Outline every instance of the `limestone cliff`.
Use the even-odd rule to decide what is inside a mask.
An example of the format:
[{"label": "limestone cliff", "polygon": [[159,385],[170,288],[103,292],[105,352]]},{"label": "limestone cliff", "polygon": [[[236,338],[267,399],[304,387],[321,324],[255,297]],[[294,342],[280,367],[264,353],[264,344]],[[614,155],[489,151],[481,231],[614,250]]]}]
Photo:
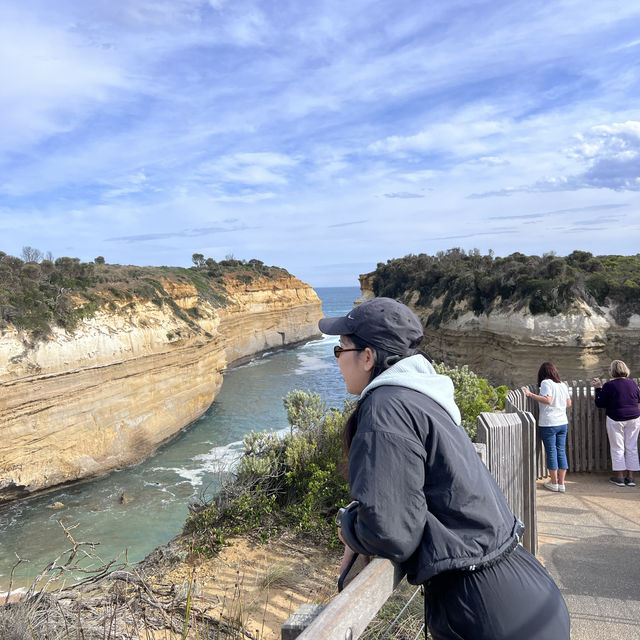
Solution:
[{"label": "limestone cliff", "polygon": [[[566,313],[553,316],[514,309],[477,315],[460,304],[457,317],[436,328],[429,327],[429,317],[439,312],[438,301],[429,307],[416,306],[420,294],[407,291],[405,297],[425,325],[425,338],[421,346],[437,362],[443,361],[450,366],[467,364],[476,374],[488,378],[492,384],[504,384],[514,387],[535,382],[540,363],[551,360],[558,368],[564,380],[589,379],[594,376],[608,378],[608,366],[613,359],[623,359],[635,375],[640,374],[640,316],[632,315],[627,326],[620,326],[614,319],[614,309],[605,307],[592,307],[580,300]],[[362,293],[359,302],[373,297],[373,274],[364,274],[359,277]]]},{"label": "limestone cliff", "polygon": [[171,305],[142,297],[114,300],[103,306],[89,319],[82,320],[72,334],[55,327],[49,337],[36,341],[9,324],[0,335],[0,502],[63,483],[98,475],[139,461],[151,454],[157,447],[200,416],[210,406],[222,382],[222,372],[230,363],[265,350],[301,342],[318,335],[317,322],[321,315],[321,303],[312,288],[288,274],[277,278],[259,277],[248,283],[227,282],[225,306],[215,306],[201,295],[193,284],[167,275],[160,281]]}]

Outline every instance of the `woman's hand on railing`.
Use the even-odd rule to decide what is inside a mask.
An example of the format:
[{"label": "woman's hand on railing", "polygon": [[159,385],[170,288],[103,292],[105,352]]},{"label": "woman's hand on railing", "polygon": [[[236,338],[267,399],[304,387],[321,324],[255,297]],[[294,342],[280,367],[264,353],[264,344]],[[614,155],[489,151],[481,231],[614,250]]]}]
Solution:
[{"label": "woman's hand on railing", "polygon": [[[340,574],[342,574],[350,563],[353,557],[356,553],[346,545],[345,546],[343,557],[341,561],[340,568]],[[365,565],[369,563],[372,557],[370,556],[361,555]]]},{"label": "woman's hand on railing", "polygon": [[601,379],[596,377],[597,378],[593,378],[592,383],[593,387],[597,389],[602,388],[603,385]]},{"label": "woman's hand on railing", "polygon": [[533,394],[527,386],[522,386],[521,389],[525,394],[526,397],[529,397]]}]

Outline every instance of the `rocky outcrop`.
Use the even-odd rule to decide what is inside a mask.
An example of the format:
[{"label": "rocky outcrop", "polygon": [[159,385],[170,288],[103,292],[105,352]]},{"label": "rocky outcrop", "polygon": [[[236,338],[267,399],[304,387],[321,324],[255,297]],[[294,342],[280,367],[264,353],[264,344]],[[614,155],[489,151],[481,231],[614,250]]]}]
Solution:
[{"label": "rocky outcrop", "polygon": [[151,454],[160,445],[203,414],[211,404],[222,383],[222,371],[233,362],[266,350],[299,343],[318,335],[317,322],[321,315],[321,302],[309,286],[288,275],[277,279],[257,278],[248,284],[227,284],[226,306],[217,307],[205,300],[191,284],[168,277],[161,283],[172,301],[171,308],[140,298],[122,302],[114,301],[80,324],[72,335],[57,328],[47,340],[35,341],[11,326],[0,335],[0,493],[0,501],[12,499],[59,484],[105,473],[138,462]]},{"label": "rocky outcrop", "polygon": [[[527,311],[514,309],[478,315],[467,309],[464,304],[459,305],[457,317],[436,328],[430,326],[429,318],[440,311],[437,300],[431,307],[417,306],[418,293],[406,292],[407,300],[425,325],[425,338],[421,346],[437,362],[443,361],[450,366],[468,365],[471,370],[496,385],[505,384],[511,388],[536,382],[538,368],[543,361],[551,361],[557,366],[563,379],[568,380],[589,379],[595,376],[608,378],[608,366],[613,359],[623,359],[637,377],[640,373],[640,316],[632,315],[627,326],[619,326],[614,319],[614,310],[606,307],[591,307],[583,302],[577,302],[568,313],[551,316],[544,314],[533,315]],[[374,296],[372,274],[360,275],[362,301]]]}]

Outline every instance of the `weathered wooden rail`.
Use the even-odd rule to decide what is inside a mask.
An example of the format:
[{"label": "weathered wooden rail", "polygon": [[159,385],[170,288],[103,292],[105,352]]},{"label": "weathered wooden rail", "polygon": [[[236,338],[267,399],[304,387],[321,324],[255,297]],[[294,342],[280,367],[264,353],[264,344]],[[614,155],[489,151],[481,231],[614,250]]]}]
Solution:
[{"label": "weathered wooden rail", "polygon": [[333,598],[328,605],[319,609],[317,615],[312,611],[313,620],[301,633],[299,627],[305,625],[306,620],[290,620],[282,627],[282,640],[352,640],[358,639],[370,622],[393,592],[404,576],[390,561],[376,558],[369,563],[344,590]]}]

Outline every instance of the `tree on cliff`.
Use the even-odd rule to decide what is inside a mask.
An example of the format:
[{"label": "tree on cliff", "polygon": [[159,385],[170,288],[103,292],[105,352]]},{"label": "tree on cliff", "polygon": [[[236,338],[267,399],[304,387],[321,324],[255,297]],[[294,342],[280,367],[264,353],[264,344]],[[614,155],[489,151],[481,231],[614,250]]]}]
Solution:
[{"label": "tree on cliff", "polygon": [[37,249],[30,246],[24,246],[21,253],[22,259],[26,262],[39,262],[43,259],[43,255],[41,251]]},{"label": "tree on cliff", "polygon": [[195,266],[199,268],[205,266],[205,259],[203,254],[198,253],[194,253],[193,255],[192,253],[192,261]]}]

